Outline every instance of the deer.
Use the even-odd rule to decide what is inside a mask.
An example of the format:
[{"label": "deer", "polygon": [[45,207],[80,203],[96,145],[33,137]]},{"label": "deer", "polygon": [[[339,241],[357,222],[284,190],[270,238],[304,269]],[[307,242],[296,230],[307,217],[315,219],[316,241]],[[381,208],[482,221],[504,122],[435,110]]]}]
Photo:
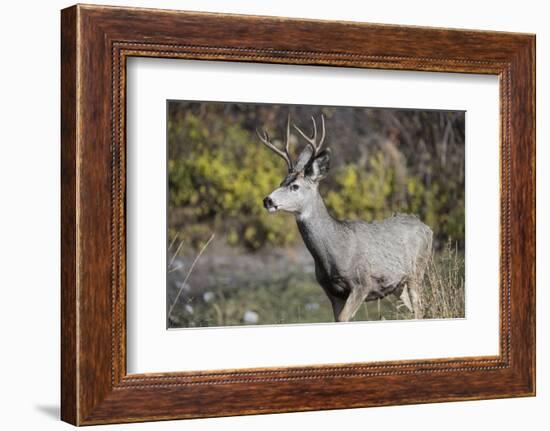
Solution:
[{"label": "deer", "polygon": [[350,322],[364,302],[381,299],[391,294],[395,295],[413,315],[415,319],[423,319],[422,288],[424,274],[432,254],[433,231],[414,214],[395,213],[387,219],[370,221],[354,220],[338,220],[330,214],[319,191],[319,184],[330,172],[331,148],[323,148],[325,137],[325,117],[321,115],[321,132],[319,137],[315,117],[311,117],[313,131],[309,136],[293,122],[293,127],[307,144],[293,161],[289,149],[291,133],[289,114],[286,125],[286,134],[282,148],[274,143],[266,130],[256,132],[261,142],[286,162],[288,172],[278,187],[263,199],[263,205],[269,213],[283,211],[294,214],[299,232],[315,263],[315,276],[331,303],[335,322]]}]

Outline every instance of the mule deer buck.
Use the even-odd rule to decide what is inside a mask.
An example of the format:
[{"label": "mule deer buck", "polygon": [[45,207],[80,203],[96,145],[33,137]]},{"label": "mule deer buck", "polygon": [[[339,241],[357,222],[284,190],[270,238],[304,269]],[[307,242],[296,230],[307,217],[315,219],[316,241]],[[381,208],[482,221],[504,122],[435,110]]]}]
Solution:
[{"label": "mule deer buck", "polygon": [[416,319],[422,318],[421,292],[424,273],[432,251],[432,230],[414,215],[398,214],[384,220],[368,222],[360,221],[336,220],[330,215],[318,190],[319,182],[328,175],[331,153],[329,148],[322,149],[325,136],[325,119],[321,116],[321,135],[319,139],[316,121],[312,116],[313,130],[311,138],[293,123],[294,128],[306,140],[306,145],[294,162],[289,153],[290,129],[290,115],[286,127],[286,137],[282,148],[275,145],[266,131],[257,132],[262,143],[286,161],[288,173],[278,188],[263,200],[264,207],[271,213],[280,210],[293,213],[304,242],[314,259],[316,278],[331,302],[335,321],[346,322],[352,319],[363,302],[377,299],[393,294],[400,298]]}]

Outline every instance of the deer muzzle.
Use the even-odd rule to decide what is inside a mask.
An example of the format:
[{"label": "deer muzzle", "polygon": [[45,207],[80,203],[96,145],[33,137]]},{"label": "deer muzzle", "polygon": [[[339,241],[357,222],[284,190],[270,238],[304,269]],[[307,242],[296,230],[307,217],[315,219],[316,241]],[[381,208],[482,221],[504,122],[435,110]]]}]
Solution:
[{"label": "deer muzzle", "polygon": [[266,196],[268,197],[264,198],[263,203],[264,207],[270,212],[274,212],[277,210],[277,206],[274,202],[270,196]]}]

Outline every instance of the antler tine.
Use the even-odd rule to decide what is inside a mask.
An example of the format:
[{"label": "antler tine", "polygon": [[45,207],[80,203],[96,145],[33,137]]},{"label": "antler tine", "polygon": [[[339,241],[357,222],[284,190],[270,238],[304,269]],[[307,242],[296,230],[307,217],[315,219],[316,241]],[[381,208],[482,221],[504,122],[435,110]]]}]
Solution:
[{"label": "antler tine", "polygon": [[317,125],[314,116],[311,116],[311,118],[313,126],[313,135],[312,139],[313,143],[315,146],[315,153],[317,149],[316,139],[317,141]]},{"label": "antler tine", "polygon": [[316,148],[314,139],[309,137],[295,124],[293,124],[293,126],[312,148],[314,152]]},{"label": "antler tine", "polygon": [[293,170],[293,165],[289,150],[290,140],[290,112],[287,117],[286,139],[285,146],[285,152],[288,158],[289,162],[289,170]]},{"label": "antler tine", "polygon": [[285,152],[276,147],[270,140],[268,132],[264,130],[262,135],[258,129],[255,130],[261,142],[266,146],[277,154],[284,159],[287,164],[289,171],[292,171],[293,166],[288,150],[288,138],[285,147]]},{"label": "antler tine", "polygon": [[313,124],[313,133],[312,137],[307,136],[295,123],[293,126],[307,142],[311,147],[313,151],[312,158],[316,156],[319,152],[322,146],[323,142],[325,138],[325,124],[324,117],[322,114],[321,118],[322,128],[322,135],[318,144],[317,141],[317,127],[315,119],[312,115],[311,119]]},{"label": "antler tine", "polygon": [[324,142],[325,136],[325,121],[324,116],[322,113],[321,118],[322,132],[320,142],[319,140],[319,145],[317,146],[317,150],[318,152],[321,148]]}]

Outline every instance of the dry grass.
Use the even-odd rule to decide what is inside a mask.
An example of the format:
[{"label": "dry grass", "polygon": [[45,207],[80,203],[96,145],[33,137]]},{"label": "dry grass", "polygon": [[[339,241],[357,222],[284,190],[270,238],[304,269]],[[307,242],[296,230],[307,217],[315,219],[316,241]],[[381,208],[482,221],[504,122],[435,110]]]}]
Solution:
[{"label": "dry grass", "polygon": [[436,318],[440,319],[451,318],[463,318],[465,315],[464,256],[449,241],[443,250],[431,258],[424,280],[424,287],[422,295],[424,318]]},{"label": "dry grass", "polygon": [[[190,267],[173,302],[168,312],[168,318],[170,318],[175,307],[186,283],[190,276],[197,262],[200,258],[203,253],[215,236],[214,232],[200,250],[198,254],[195,258]],[[173,255],[168,266],[169,273],[172,269],[176,269],[178,268],[173,268],[174,262],[180,251],[183,245],[183,241],[181,241],[176,251]],[[171,247],[175,240],[174,240],[169,248],[169,251]]]},{"label": "dry grass", "polygon": [[[222,273],[212,285],[200,290],[194,289],[184,289],[188,283],[193,285],[194,281],[189,276],[202,253],[198,253],[194,260],[190,260],[185,268],[177,266],[175,258],[170,263],[183,282],[171,286],[173,293],[167,307],[169,327],[208,327],[259,324],[279,324],[333,322],[333,316],[329,301],[311,273],[304,273],[299,265],[272,272],[268,280],[258,274],[234,270],[240,279],[228,279]],[[465,317],[464,255],[450,241],[442,249],[435,252],[429,264],[424,278],[422,296],[424,319],[448,319]],[[360,308],[353,320],[357,321],[376,320],[403,320],[414,319],[413,315],[398,298],[391,295],[380,300],[367,302]],[[248,321],[245,316],[252,311],[257,317],[257,322]],[[168,251],[176,248],[175,240]],[[208,246],[210,240],[203,246],[202,251]]]}]

